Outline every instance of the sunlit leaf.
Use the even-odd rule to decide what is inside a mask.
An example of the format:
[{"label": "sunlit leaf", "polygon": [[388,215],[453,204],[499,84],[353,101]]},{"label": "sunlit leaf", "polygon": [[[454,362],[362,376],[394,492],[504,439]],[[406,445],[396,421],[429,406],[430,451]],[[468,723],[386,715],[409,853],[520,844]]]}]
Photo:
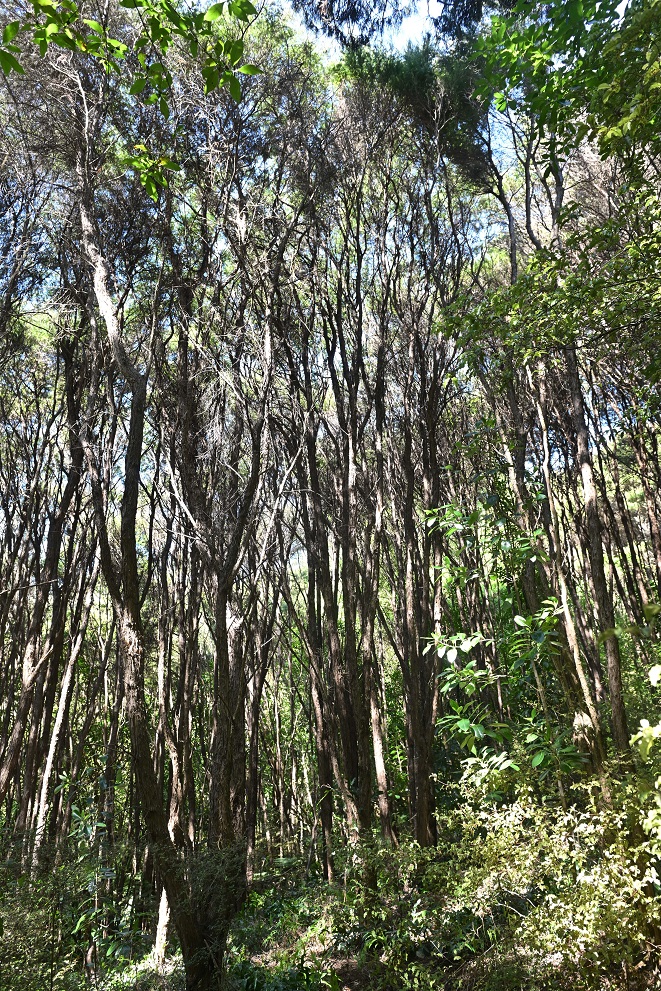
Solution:
[{"label": "sunlit leaf", "polygon": [[204,14],[204,20],[207,21],[212,22],[220,18],[223,14],[225,7],[225,3],[221,2],[212,5]]},{"label": "sunlit leaf", "polygon": [[11,43],[18,34],[21,26],[19,21],[14,21],[7,24],[4,28],[2,38],[3,44],[8,45]]}]

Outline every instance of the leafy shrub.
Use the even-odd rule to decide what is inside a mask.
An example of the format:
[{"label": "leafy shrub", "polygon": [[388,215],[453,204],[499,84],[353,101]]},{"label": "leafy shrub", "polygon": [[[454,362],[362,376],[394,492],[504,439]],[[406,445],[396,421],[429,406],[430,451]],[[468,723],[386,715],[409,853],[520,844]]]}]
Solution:
[{"label": "leafy shrub", "polygon": [[72,935],[75,924],[70,892],[75,889],[81,879],[72,868],[64,867],[30,880],[17,864],[3,863],[0,875],[0,988],[15,991],[73,991],[81,986],[83,978],[83,948]]},{"label": "leafy shrub", "polygon": [[467,804],[446,815],[440,827],[441,843],[436,850],[425,850],[410,842],[396,851],[381,848],[367,852],[377,889],[362,886],[362,868],[349,872],[346,902],[336,904],[334,915],[335,948],[338,952],[355,953],[378,960],[381,987],[452,988],[466,982],[475,988],[599,987],[604,975],[622,974],[622,967],[641,965],[653,957],[661,910],[655,867],[646,848],[631,848],[631,824],[640,814],[633,796],[623,790],[619,808],[563,811],[524,795],[512,804],[473,807]]},{"label": "leafy shrub", "polygon": [[334,973],[315,970],[302,960],[295,966],[283,966],[272,968],[261,967],[247,961],[242,961],[231,970],[228,983],[231,991],[326,991],[339,991],[339,981]]}]

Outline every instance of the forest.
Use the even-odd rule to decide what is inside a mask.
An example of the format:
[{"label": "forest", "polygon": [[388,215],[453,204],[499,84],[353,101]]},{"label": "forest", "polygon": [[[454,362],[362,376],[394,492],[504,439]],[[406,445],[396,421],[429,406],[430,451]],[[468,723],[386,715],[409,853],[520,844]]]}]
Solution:
[{"label": "forest", "polygon": [[291,9],[239,0],[2,0],[0,17],[0,991],[409,991],[650,991],[661,983],[661,597],[661,0],[447,1],[434,16],[421,6],[419,39],[399,49],[390,42],[408,9],[396,0],[296,0]]}]

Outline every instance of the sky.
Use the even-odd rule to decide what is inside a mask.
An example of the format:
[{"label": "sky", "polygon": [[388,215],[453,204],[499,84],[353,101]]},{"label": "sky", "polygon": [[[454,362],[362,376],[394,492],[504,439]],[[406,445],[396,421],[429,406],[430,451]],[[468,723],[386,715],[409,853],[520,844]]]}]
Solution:
[{"label": "sky", "polygon": [[391,32],[385,38],[386,43],[391,42],[396,49],[404,50],[409,42],[417,43],[421,41],[425,33],[429,32],[431,28],[430,17],[440,16],[443,5],[436,0],[422,0],[419,5],[418,12],[404,20],[401,26],[397,31]]},{"label": "sky", "polygon": [[[420,43],[426,33],[430,32],[433,28],[429,18],[441,15],[442,5],[438,0],[419,0],[417,13],[405,18],[400,28],[385,33],[381,41],[386,47],[391,46],[400,51],[404,51],[409,43]],[[320,34],[315,36],[315,46],[326,50],[331,58],[338,58],[340,54],[340,46]],[[300,17],[295,14],[290,10],[291,21],[298,26],[302,33],[307,34]]]}]

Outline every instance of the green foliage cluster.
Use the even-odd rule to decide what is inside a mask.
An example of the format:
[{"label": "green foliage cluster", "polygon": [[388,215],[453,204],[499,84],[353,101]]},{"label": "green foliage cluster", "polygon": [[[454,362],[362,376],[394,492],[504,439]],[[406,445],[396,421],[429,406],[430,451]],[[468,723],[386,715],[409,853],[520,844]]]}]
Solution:
[{"label": "green foliage cluster", "polygon": [[320,970],[309,966],[303,961],[294,966],[286,964],[274,967],[261,967],[248,961],[243,961],[233,966],[228,979],[228,991],[322,991],[326,989],[333,991],[339,991],[339,981],[335,972]]},{"label": "green foliage cluster", "polygon": [[642,143],[654,142],[659,108],[658,56],[659,6],[657,0],[635,0],[624,8],[614,0],[575,0],[571,3],[542,5],[523,0],[515,6],[514,16],[495,17],[477,45],[484,61],[483,91],[496,93],[496,105],[500,110],[525,108],[535,116],[539,126],[549,135],[555,148],[577,144],[588,135],[598,141],[603,155],[629,153]]},{"label": "green foliage cluster", "polygon": [[[513,801],[485,802],[467,785],[455,790],[439,820],[439,845],[427,850],[407,840],[396,850],[365,841],[343,853],[340,885],[329,886],[305,872],[305,864],[294,859],[267,867],[232,926],[226,987],[232,991],[338,991],[347,967],[360,987],[391,991],[404,986],[428,990],[472,988],[483,990],[648,987],[653,976],[661,923],[658,848],[640,832],[639,824],[649,810],[649,797],[624,784],[611,808],[595,805],[589,781],[574,792],[575,805],[567,813],[525,785]],[[79,950],[73,951],[71,937],[76,909],[64,893],[85,885],[85,876],[69,866],[33,881],[3,878],[0,986],[27,991],[73,991],[84,986]],[[166,974],[157,974],[148,958],[122,971],[106,968],[97,985],[109,991],[125,987],[178,991],[183,976],[174,958]],[[37,929],[54,937],[36,947],[33,934]]]},{"label": "green foliage cluster", "polygon": [[[250,0],[223,0],[198,10],[187,9],[169,0],[120,0],[119,6],[124,9],[126,24],[112,25],[107,9],[101,21],[86,16],[86,4],[68,0],[31,0],[22,20],[13,20],[4,24],[0,46],[0,69],[5,76],[15,73],[24,74],[25,52],[35,45],[42,57],[52,48],[73,52],[89,58],[105,73],[123,77],[131,72],[128,96],[135,98],[135,110],[139,112],[139,104],[157,107],[165,121],[170,117],[173,77],[168,61],[169,52],[178,45],[184,47],[193,59],[198,59],[206,93],[225,87],[237,103],[242,99],[240,75],[255,76],[260,70],[256,65],[244,62],[244,33],[258,12]],[[157,201],[159,188],[167,188],[169,173],[178,170],[178,164],[160,152],[151,153],[142,142],[133,149],[138,153],[124,157],[124,166],[132,168],[151,199]],[[131,23],[131,10],[137,15]]]},{"label": "green foliage cluster", "polygon": [[72,794],[71,823],[66,842],[58,846],[47,842],[40,852],[39,863],[29,870],[26,850],[19,836],[5,852],[0,871],[0,989],[13,988],[22,991],[71,991],[107,977],[121,982],[148,953],[153,941],[152,920],[158,907],[154,893],[143,888],[133,860],[134,852],[123,838],[110,841],[99,811],[97,789],[106,786],[103,777],[97,777],[91,765],[76,786],[64,775],[56,789],[60,795]]},{"label": "green foliage cluster", "polygon": [[0,874],[0,988],[21,991],[73,991],[81,986],[89,932],[86,922],[93,923],[89,916],[89,875],[83,864],[70,862],[30,879],[21,867],[20,862],[5,861]]},{"label": "green foliage cluster", "polygon": [[401,55],[383,49],[359,48],[349,50],[334,72],[339,80],[350,80],[377,90],[381,89],[394,94],[410,118],[426,137],[439,147],[448,160],[461,167],[463,174],[480,183],[485,182],[485,162],[478,138],[479,125],[485,120],[486,103],[476,96],[476,68],[473,61],[454,52],[449,54],[426,38],[420,46],[411,46]]},{"label": "green foliage cluster", "polygon": [[7,76],[11,71],[23,73],[25,69],[19,60],[21,49],[17,42],[21,35],[29,36],[43,57],[51,46],[92,56],[107,71],[120,73],[122,64],[132,49],[141,69],[131,87],[131,94],[138,94],[149,88],[145,103],[158,103],[164,116],[169,116],[168,95],[173,82],[172,75],[162,60],[176,40],[183,41],[194,58],[201,50],[205,56],[203,71],[207,91],[226,85],[237,99],[241,98],[240,86],[233,74],[234,70],[250,74],[256,71],[254,66],[241,64],[244,47],[240,36],[228,40],[220,37],[212,25],[224,16],[246,24],[256,15],[256,9],[249,0],[223,0],[203,10],[188,13],[167,0],[121,0],[120,7],[139,11],[141,28],[130,50],[129,45],[110,34],[108,25],[84,16],[84,4],[79,5],[73,0],[32,0],[25,20],[11,21],[4,27],[0,52],[0,67]]},{"label": "green foliage cluster", "polygon": [[524,787],[514,801],[485,803],[472,800],[470,788],[455,792],[451,805],[439,819],[439,846],[428,850],[406,840],[397,850],[365,842],[346,852],[342,886],[329,888],[310,880],[292,884],[292,866],[280,878],[272,876],[266,889],[252,894],[233,931],[233,951],[240,959],[229,972],[237,988],[286,989],[333,987],[331,975],[352,964],[358,986],[391,991],[404,987],[427,989],[517,989],[625,987],[630,974],[634,986],[645,987],[652,978],[661,919],[656,855],[647,841],[631,841],[644,810],[640,795],[630,786],[623,787],[613,808],[595,807],[588,784],[575,793],[576,803],[568,813]]}]

